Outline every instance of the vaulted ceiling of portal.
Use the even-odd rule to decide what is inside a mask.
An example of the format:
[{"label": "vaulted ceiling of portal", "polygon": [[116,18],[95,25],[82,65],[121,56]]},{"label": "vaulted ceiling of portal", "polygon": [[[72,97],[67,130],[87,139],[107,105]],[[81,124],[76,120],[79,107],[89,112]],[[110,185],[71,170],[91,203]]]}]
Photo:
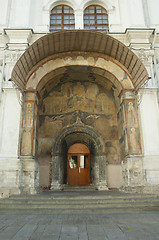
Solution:
[{"label": "vaulted ceiling of portal", "polygon": [[[81,82],[85,83],[88,82],[99,85],[107,92],[111,92],[114,95],[118,96],[119,92],[118,88],[119,89],[121,89],[120,83],[117,81],[113,75],[107,72],[97,69],[97,73],[93,68],[89,67],[81,66],[72,66],[74,67],[60,68],[59,70],[55,72],[51,72],[50,74],[46,75],[44,79],[40,83],[37,90],[41,99],[45,98],[46,97],[59,85],[65,83],[72,82]],[[115,86],[118,85],[118,87]],[[101,74],[104,73],[103,75]],[[109,80],[111,79],[112,81]]]},{"label": "vaulted ceiling of portal", "polygon": [[95,53],[99,55],[104,55],[109,57],[117,64],[123,68],[125,72],[129,75],[136,90],[148,79],[148,75],[146,70],[143,64],[137,56],[127,47],[119,41],[106,34],[101,33],[93,31],[79,30],[74,30],[72,31],[67,31],[57,32],[50,34],[46,35],[38,40],[29,47],[21,57],[16,64],[13,70],[11,79],[12,79],[22,92],[24,91],[28,78],[33,71],[39,67],[39,64],[47,58],[53,56],[58,56],[58,54],[63,54],[68,53],[72,54],[75,52],[91,53]]}]

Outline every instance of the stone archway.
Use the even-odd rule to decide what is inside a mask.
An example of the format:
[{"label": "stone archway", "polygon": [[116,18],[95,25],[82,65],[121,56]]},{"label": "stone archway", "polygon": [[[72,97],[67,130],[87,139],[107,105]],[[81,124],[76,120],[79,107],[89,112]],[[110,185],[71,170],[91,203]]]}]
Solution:
[{"label": "stone archway", "polygon": [[[147,73],[144,66],[134,53],[133,53],[123,44],[107,35],[89,31],[70,31],[66,32],[54,33],[43,37],[35,42],[23,55],[18,61],[12,73],[12,79],[18,86],[24,94],[24,100],[20,156],[22,161],[21,184],[25,192],[33,192],[38,184],[38,163],[39,156],[50,157],[52,164],[52,176],[54,170],[56,176],[52,187],[67,182],[61,178],[66,174],[57,174],[60,169],[55,167],[61,162],[62,150],[57,155],[52,150],[52,146],[61,134],[64,131],[79,124],[80,127],[84,126],[91,129],[95,132],[103,139],[104,145],[103,152],[101,156],[105,156],[109,165],[107,169],[108,184],[110,183],[111,175],[121,171],[121,160],[124,180],[123,185],[126,186],[129,184],[129,165],[132,161],[131,156],[133,156],[133,161],[140,161],[141,147],[139,126],[136,106],[135,93],[148,77]],[[77,143],[80,134],[86,135],[81,131],[77,134],[71,133],[70,137],[75,136]],[[105,175],[105,180],[102,179],[98,182],[106,185],[107,180]],[[69,145],[64,137],[61,143],[67,146]],[[90,45],[87,44],[88,38],[91,39]],[[101,165],[102,169],[106,162]],[[93,142],[90,138],[88,142]],[[99,174],[99,179],[103,174]]]},{"label": "stone archway", "polygon": [[87,127],[83,124],[76,123],[71,127],[67,128],[62,132],[60,134],[57,138],[54,144],[52,151],[52,189],[57,188],[64,184],[67,184],[67,152],[70,146],[76,143],[83,143],[89,148],[90,152],[90,183],[94,185],[99,188],[107,188],[106,169],[106,163],[107,161],[105,151],[105,145],[102,138],[95,132],[90,128],[87,125]]}]

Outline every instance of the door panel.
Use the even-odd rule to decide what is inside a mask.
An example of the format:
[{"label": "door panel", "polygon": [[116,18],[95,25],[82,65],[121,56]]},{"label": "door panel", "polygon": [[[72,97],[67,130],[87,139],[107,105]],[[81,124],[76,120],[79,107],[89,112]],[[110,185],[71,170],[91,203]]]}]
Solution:
[{"label": "door panel", "polygon": [[79,172],[78,163],[78,156],[76,155],[69,155],[68,160],[68,184],[71,185],[78,185],[78,170]]},{"label": "door panel", "polygon": [[88,185],[90,184],[89,169],[89,155],[79,155],[79,185]]},{"label": "door panel", "polygon": [[68,154],[68,184],[71,185],[89,185],[90,183],[90,176],[89,159],[89,155],[77,154]]},{"label": "door panel", "polygon": [[71,185],[89,185],[90,183],[90,152],[88,148],[85,144],[79,143],[75,143],[69,148],[68,153],[68,184]]}]

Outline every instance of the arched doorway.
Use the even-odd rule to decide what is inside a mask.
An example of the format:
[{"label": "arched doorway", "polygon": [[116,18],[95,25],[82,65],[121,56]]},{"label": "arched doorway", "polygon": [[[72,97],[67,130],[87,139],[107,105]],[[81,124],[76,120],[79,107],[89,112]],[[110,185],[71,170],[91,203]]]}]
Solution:
[{"label": "arched doorway", "polygon": [[68,185],[89,185],[90,183],[90,152],[87,146],[81,143],[75,143],[69,148],[68,153]]},{"label": "arched doorway", "polygon": [[[69,184],[69,170],[68,157],[69,152],[69,156],[75,153],[77,161],[81,161],[77,158],[86,153],[90,158],[88,167],[86,171],[90,175],[87,175],[87,181],[87,185],[90,184],[96,186],[97,188],[100,186],[107,188],[106,175],[106,155],[104,154],[105,150],[105,146],[103,140],[100,136],[89,127],[81,124],[75,124],[72,126],[67,128],[62,132],[58,136],[53,147],[51,160],[52,164],[52,179],[51,188],[53,189],[60,188],[64,185]],[[79,167],[73,170],[81,171],[80,166],[80,162],[78,162],[76,167]],[[71,185],[78,184],[82,185],[86,184],[86,183],[80,183],[77,179],[76,183],[71,183]],[[80,148],[76,150],[76,147],[79,147],[82,146],[82,149]],[[82,179],[82,174],[80,174],[80,175]]]}]

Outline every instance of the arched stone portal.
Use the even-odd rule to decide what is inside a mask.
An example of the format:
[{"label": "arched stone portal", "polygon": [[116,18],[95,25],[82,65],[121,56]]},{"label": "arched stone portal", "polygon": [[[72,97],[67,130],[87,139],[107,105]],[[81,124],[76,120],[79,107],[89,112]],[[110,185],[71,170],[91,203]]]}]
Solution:
[{"label": "arched stone portal", "polygon": [[[131,187],[135,185],[136,177],[136,172],[131,171],[132,164],[141,164],[141,149],[140,134],[136,104],[135,92],[139,87],[147,78],[147,73],[143,65],[137,57],[125,46],[118,41],[107,35],[94,32],[84,31],[69,31],[67,32],[55,33],[45,36],[34,43],[22,56],[14,68],[12,75],[12,79],[24,93],[24,100],[20,156],[22,160],[21,182],[20,184],[25,192],[33,192],[39,184],[39,172],[47,169],[48,185],[45,187],[58,188],[63,184],[67,184],[67,159],[66,154],[68,149],[71,144],[79,142],[86,144],[89,147],[91,155],[91,183],[99,187],[118,188],[122,186],[126,187],[130,185],[130,173],[131,175]],[[90,38],[90,45],[87,45],[88,35]]]},{"label": "arched stone portal", "polygon": [[[52,184],[52,188],[56,188],[61,186],[61,184],[68,184],[67,167],[67,154],[69,147],[76,143],[83,143],[89,148],[90,152],[90,183],[94,185],[99,188],[107,188],[106,173],[106,165],[107,161],[105,151],[105,145],[103,139],[91,128],[87,126],[83,123],[79,121],[79,113],[77,113],[77,121],[73,125],[68,127],[59,135],[55,141],[52,151]],[[57,167],[57,163],[59,164]]]}]

